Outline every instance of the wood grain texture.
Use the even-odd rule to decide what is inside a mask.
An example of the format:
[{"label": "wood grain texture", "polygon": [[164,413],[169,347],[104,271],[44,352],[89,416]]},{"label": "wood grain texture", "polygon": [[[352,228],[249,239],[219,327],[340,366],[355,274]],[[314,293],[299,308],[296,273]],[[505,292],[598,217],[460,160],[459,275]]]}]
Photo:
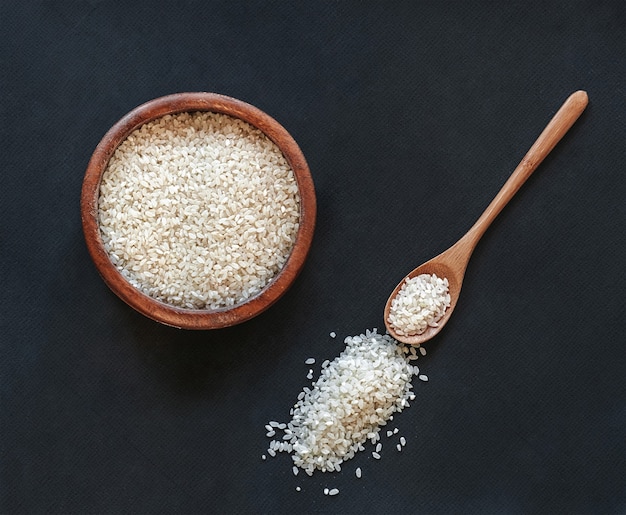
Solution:
[{"label": "wood grain texture", "polygon": [[[396,287],[389,297],[384,310],[384,319],[388,332],[396,339],[404,343],[415,345],[421,344],[437,335],[446,324],[458,302],[466,269],[472,254],[478,242],[486,230],[505,206],[577,120],[588,104],[587,92],[578,91],[570,95],[545,128],[498,193],[479,218],[463,237],[447,250],[411,271]],[[436,327],[430,327],[422,334],[410,336],[399,336],[388,321],[392,300],[397,294],[405,280],[421,274],[435,274],[439,277],[449,279],[450,305]]]},{"label": "wood grain texture", "polygon": [[[98,271],[109,288],[131,307],[153,320],[178,328],[204,330],[231,326],[253,318],[270,307],[287,291],[302,269],[312,244],[316,218],[316,197],[313,181],[306,161],[298,145],[282,125],[258,108],[239,100],[219,94],[202,92],[172,94],[152,100],[134,109],[118,121],[105,135],[96,148],[87,166],[81,193],[81,215],[84,234],[89,253]],[[192,310],[173,306],[149,297],[132,286],[111,262],[102,242],[98,220],[98,200],[101,179],[111,157],[117,148],[132,131],[144,124],[165,115],[193,111],[209,111],[236,117],[258,128],[279,147],[294,172],[300,194],[300,212],[299,227],[293,249],[283,268],[262,291],[247,301],[234,307],[217,310]]]}]

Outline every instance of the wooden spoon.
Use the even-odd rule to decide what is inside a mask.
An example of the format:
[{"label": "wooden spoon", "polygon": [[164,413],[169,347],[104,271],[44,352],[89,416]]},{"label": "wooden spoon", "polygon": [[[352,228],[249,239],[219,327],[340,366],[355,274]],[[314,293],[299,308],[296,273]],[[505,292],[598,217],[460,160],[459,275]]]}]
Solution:
[{"label": "wooden spoon", "polygon": [[[498,193],[477,221],[461,239],[447,250],[411,271],[396,287],[391,294],[385,306],[384,315],[385,324],[390,335],[399,341],[407,344],[418,345],[434,337],[447,323],[458,301],[467,265],[475,247],[485,231],[504,207],[576,121],[588,104],[588,97],[586,91],[577,91],[568,98],[551,120]],[[441,278],[447,278],[449,283],[450,305],[436,327],[428,327],[426,331],[418,335],[406,336],[398,335],[388,319],[392,301],[407,278],[412,278],[421,274],[435,274]]]}]

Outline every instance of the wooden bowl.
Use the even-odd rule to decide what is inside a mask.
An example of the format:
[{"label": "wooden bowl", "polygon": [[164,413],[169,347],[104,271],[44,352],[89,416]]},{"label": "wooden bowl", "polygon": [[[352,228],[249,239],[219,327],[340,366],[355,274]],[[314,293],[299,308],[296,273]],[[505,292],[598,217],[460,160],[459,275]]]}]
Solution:
[{"label": "wooden bowl", "polygon": [[[112,291],[135,310],[158,322],[179,328],[203,330],[220,328],[235,325],[250,319],[263,312],[272,305],[286,292],[302,269],[310,248],[314,231],[316,215],[316,197],[313,183],[307,163],[298,145],[286,130],[275,120],[257,108],[239,100],[214,93],[196,92],[174,94],[152,100],[134,109],[117,122],[105,135],[96,148],[87,167],[81,192],[81,215],[84,234],[89,252],[102,278]],[[277,145],[293,170],[300,194],[300,210],[299,227],[291,253],[281,271],[256,295],[245,302],[228,308],[213,310],[180,308],[155,299],[143,293],[130,284],[112,263],[102,241],[99,225],[98,204],[101,179],[114,152],[130,133],[142,125],[168,114],[204,111],[220,113],[241,119],[260,130]]]}]

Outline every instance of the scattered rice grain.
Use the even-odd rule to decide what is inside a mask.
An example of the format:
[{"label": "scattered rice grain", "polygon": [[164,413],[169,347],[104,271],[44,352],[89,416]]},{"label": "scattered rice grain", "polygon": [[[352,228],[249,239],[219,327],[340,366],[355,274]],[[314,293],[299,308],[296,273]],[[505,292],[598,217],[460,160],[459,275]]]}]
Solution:
[{"label": "scattered rice grain", "polygon": [[[373,459],[381,459],[381,429],[392,419],[394,413],[402,411],[416,395],[412,392],[411,380],[416,369],[409,361],[410,352],[388,335],[380,335],[374,330],[361,335],[345,338],[346,348],[333,361],[325,360],[322,364],[320,375],[310,388],[305,386],[297,397],[297,401],[290,410],[291,418],[288,424],[281,424],[285,431],[284,444],[277,448],[270,442],[270,451],[290,452],[294,467],[303,469],[310,477],[315,470],[326,471],[340,471],[343,463],[365,449],[364,444],[369,440],[375,448],[372,453]],[[387,438],[398,432],[398,428],[386,430]],[[279,425],[272,424],[272,428],[279,429]],[[308,357],[307,362],[316,360]]]}]

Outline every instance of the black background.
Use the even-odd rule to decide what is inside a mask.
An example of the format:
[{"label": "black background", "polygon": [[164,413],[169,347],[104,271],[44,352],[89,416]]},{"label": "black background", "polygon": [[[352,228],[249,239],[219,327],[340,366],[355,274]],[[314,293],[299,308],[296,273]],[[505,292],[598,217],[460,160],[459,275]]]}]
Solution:
[{"label": "black background", "polygon": [[[626,511],[625,279],[626,235],[624,58],[625,10],[623,1],[341,2],[127,2],[123,1],[0,1],[0,277],[1,293],[0,506],[1,512],[61,512],[614,513]],[[182,91],[211,91],[239,98],[264,110],[286,127],[303,149],[316,185],[319,213],[313,246],[304,270],[290,291],[266,313],[238,327],[211,332],[181,331],[159,325],[134,312],[106,288],[90,260],[82,236],[79,208],[81,181],[91,153],[109,127],[132,108],[155,97]],[[288,421],[288,410],[307,381],[305,358],[332,359],[343,349],[343,338],[383,324],[382,311],[388,294],[407,271],[448,247],[472,225],[566,97],[578,88],[587,90],[591,102],[582,117],[485,234],[470,263],[457,310],[443,333],[427,345],[428,355],[418,362],[431,381],[415,384],[417,400],[393,421],[408,441],[402,454],[388,443],[379,462],[366,451],[344,465],[342,473],[293,476],[288,455],[262,462],[267,443],[263,425],[273,419]],[[323,487],[341,489],[337,497],[323,496]]]}]

